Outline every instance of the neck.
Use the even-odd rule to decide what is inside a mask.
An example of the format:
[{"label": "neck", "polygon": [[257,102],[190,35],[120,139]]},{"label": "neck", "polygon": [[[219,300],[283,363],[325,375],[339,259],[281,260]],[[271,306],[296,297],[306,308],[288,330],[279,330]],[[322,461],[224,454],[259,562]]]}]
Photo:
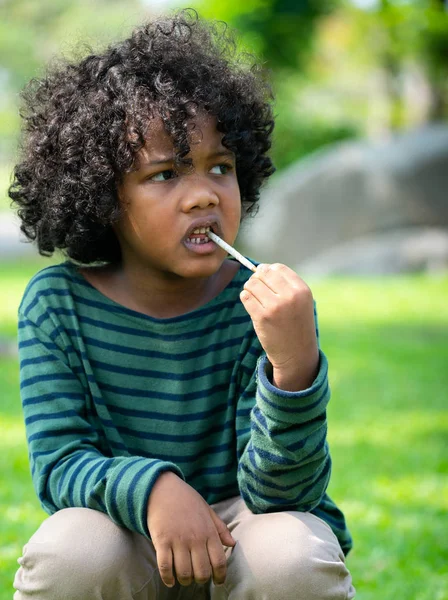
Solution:
[{"label": "neck", "polygon": [[156,277],[140,265],[122,264],[115,274],[116,287],[115,285],[116,294],[120,295],[119,302],[129,308],[156,318],[169,318],[181,315],[191,311],[203,305],[220,293],[232,278],[236,270],[225,260],[220,269],[214,274],[208,277],[189,279],[178,277]]}]

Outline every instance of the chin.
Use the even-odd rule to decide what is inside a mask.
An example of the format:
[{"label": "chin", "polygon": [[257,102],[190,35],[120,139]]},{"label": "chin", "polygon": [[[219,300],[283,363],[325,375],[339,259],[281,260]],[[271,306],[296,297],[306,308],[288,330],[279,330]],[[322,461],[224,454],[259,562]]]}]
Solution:
[{"label": "chin", "polygon": [[201,278],[210,277],[218,272],[222,265],[225,259],[218,260],[214,259],[215,260],[205,260],[191,264],[183,270],[181,276],[188,278]]}]

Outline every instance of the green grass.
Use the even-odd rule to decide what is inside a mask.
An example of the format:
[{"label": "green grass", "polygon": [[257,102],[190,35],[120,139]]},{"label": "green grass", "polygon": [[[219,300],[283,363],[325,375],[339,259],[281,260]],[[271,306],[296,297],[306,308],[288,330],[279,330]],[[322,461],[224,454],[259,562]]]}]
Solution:
[{"label": "green grass", "polygon": [[[333,475],[329,491],[345,512],[356,543],[348,559],[360,600],[448,600],[447,558],[448,554],[448,414],[446,406],[448,383],[448,278],[415,277],[371,280],[334,280],[314,283],[312,287],[319,309],[322,346],[329,358],[333,395],[329,410],[329,437],[333,460]],[[16,359],[0,359],[0,384],[2,391],[0,414],[0,540],[0,600],[12,598],[11,583],[21,548],[44,517],[31,487],[18,390]],[[0,309],[1,333],[14,336],[17,305],[25,283],[41,263],[2,266],[0,281],[0,292],[3,300]]]},{"label": "green grass", "polygon": [[361,600],[379,599],[446,600],[448,596],[448,412],[446,408],[448,385],[448,308],[446,303],[448,279],[423,278],[357,282],[340,280],[313,286],[320,313],[322,345],[330,360],[333,397],[329,409],[329,435],[334,466],[330,492],[345,511],[355,539],[355,547],[348,560]]}]

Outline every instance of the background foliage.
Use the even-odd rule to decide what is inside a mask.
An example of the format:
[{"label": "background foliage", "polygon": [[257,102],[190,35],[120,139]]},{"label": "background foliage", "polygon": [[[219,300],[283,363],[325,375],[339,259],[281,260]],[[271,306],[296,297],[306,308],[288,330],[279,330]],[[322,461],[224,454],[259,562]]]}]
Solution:
[{"label": "background foliage", "polygon": [[62,54],[69,56],[87,54],[89,43],[95,49],[130,32],[131,27],[154,12],[190,5],[205,17],[224,20],[239,30],[246,49],[254,53],[264,62],[277,97],[277,128],[275,137],[274,158],[279,168],[324,145],[340,139],[370,135],[386,135],[395,131],[447,118],[448,92],[448,13],[442,0],[358,0],[357,4],[344,0],[226,0],[198,0],[190,2],[156,2],[104,0],[3,0],[0,5],[0,163],[12,163],[19,128],[18,92],[30,78],[41,75],[47,62]]},{"label": "background foliage", "polygon": [[[330,492],[347,514],[356,546],[348,560],[360,600],[408,598],[414,600],[448,600],[448,518],[447,455],[448,421],[446,408],[448,349],[447,278],[416,277],[362,281],[345,279],[311,283],[319,307],[322,344],[330,360],[333,397],[329,410],[330,436],[334,468]],[[225,20],[241,32],[243,48],[261,57],[275,89],[277,122],[273,155],[279,169],[340,138],[388,137],[398,131],[448,119],[448,14],[442,0],[225,0],[200,0],[188,3],[206,17]],[[42,75],[46,63],[59,55],[80,56],[129,33],[133,26],[154,12],[167,9],[165,3],[147,0],[1,0],[0,5],[0,210],[8,210],[6,191],[19,137],[19,91],[30,78]],[[0,431],[0,600],[12,597],[11,583],[20,549],[44,517],[31,486],[18,388],[18,365],[14,353],[0,355]],[[46,262],[35,260],[0,264],[0,350],[15,346],[17,305],[27,281]]]}]

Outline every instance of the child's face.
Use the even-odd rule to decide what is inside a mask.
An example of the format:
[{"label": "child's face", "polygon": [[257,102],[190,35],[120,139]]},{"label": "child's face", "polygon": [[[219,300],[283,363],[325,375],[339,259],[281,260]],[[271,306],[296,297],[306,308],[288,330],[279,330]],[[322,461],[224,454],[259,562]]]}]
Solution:
[{"label": "child's face", "polygon": [[198,143],[192,143],[188,157],[192,159],[192,170],[174,171],[173,144],[160,119],[155,119],[151,122],[146,145],[138,155],[137,170],[125,174],[118,188],[120,200],[125,210],[125,214],[115,228],[122,252],[124,265],[138,266],[160,278],[184,277],[189,278],[210,276],[218,270],[226,254],[212,242],[198,244],[207,237],[203,234],[193,234],[194,229],[211,225],[212,229],[228,243],[233,244],[239,228],[241,213],[241,203],[234,155],[221,144],[223,134],[217,131],[215,118],[205,114],[195,118],[194,123],[202,134],[193,134]]}]

